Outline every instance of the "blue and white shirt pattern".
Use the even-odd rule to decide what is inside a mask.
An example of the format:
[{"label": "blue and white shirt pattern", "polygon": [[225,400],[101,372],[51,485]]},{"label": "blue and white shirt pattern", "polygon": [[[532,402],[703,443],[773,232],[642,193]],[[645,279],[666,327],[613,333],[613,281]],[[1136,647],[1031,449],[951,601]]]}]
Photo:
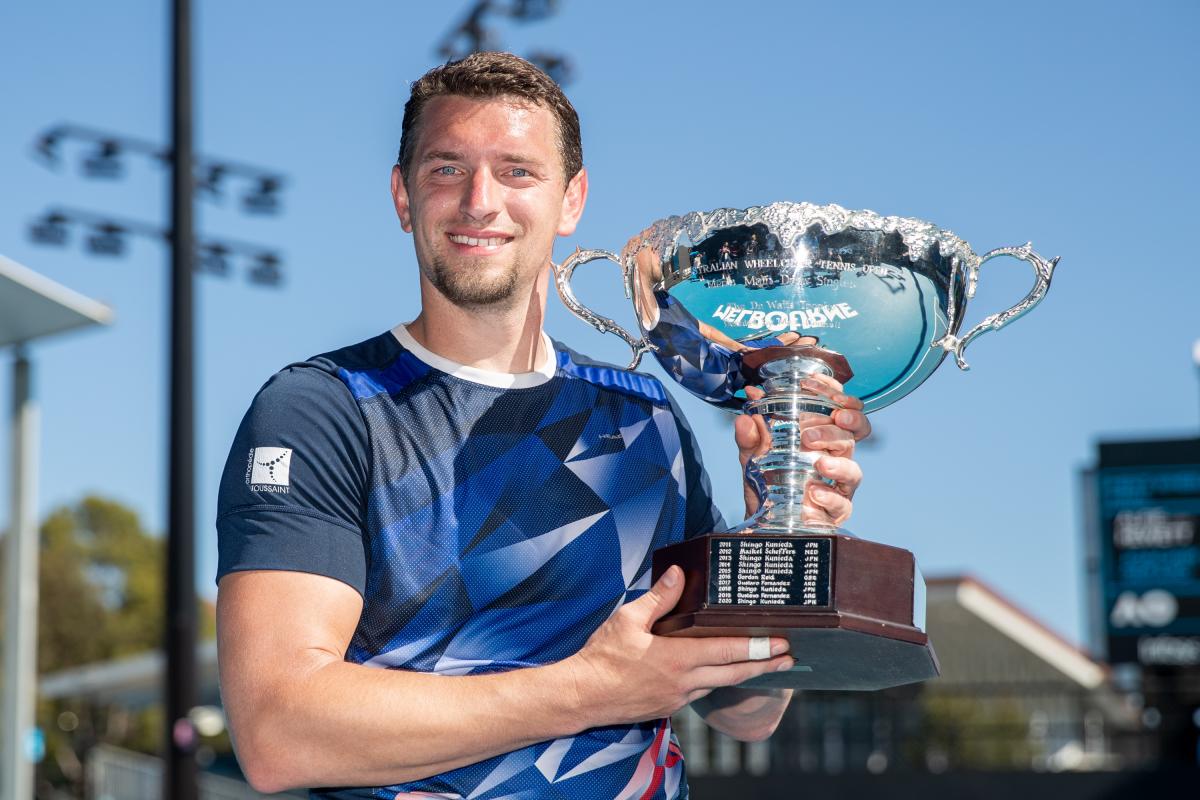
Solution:
[{"label": "blue and white shirt pattern", "polygon": [[[658,379],[589,360],[553,342],[553,359],[531,374],[503,375],[456,365],[422,348],[401,326],[364,342],[287,367],[262,387],[239,429],[222,481],[217,525],[220,551],[218,576],[245,569],[296,570],[335,577],[361,592],[365,606],[345,659],[368,666],[457,676],[526,668],[558,661],[575,653],[615,610],[648,590],[654,549],[723,527],[691,433]],[[594,729],[531,746],[431,777],[394,786],[318,789],[311,796],[327,798],[569,798],[579,800],[687,797],[684,765],[668,719]]]}]

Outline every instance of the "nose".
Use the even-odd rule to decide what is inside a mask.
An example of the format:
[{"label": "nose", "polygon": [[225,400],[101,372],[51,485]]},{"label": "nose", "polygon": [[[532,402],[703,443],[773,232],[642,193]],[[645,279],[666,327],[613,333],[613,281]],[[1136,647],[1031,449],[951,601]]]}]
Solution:
[{"label": "nose", "polygon": [[474,220],[485,220],[495,215],[500,209],[501,187],[490,172],[486,170],[476,170],[466,185],[460,206],[460,212],[467,218]]}]

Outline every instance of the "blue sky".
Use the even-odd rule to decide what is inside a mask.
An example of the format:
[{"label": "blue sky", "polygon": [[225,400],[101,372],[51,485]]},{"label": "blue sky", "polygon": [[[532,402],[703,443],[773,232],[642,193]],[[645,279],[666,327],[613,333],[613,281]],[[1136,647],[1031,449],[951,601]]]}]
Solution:
[{"label": "blue sky", "polygon": [[[1032,240],[1039,253],[1063,258],[1047,301],[1020,322],[973,345],[967,375],[947,361],[919,391],[874,416],[879,442],[860,456],[866,475],[850,528],[861,536],[913,549],[927,575],[971,572],[1076,641],[1083,634],[1081,521],[1078,476],[1100,438],[1195,435],[1200,418],[1192,344],[1200,335],[1200,261],[1195,252],[1200,12],[1194,2],[1075,2],[645,3],[564,1],[557,17],[523,27],[499,21],[500,44],[522,54],[536,49],[569,51],[577,73],[568,90],[581,116],[592,195],[578,232],[555,250],[558,259],[577,246],[615,248],[656,218],[689,211],[801,199],[927,219],[964,237],[978,251]],[[218,478],[237,423],[258,386],[284,364],[370,336],[415,315],[416,262],[386,194],[408,82],[438,61],[433,47],[469,3],[224,3],[196,0],[197,146],[202,153],[277,168],[289,176],[284,216],[257,220],[237,213],[236,196],[197,205],[203,232],[275,246],[286,255],[286,284],[272,291],[236,279],[198,278],[198,567],[201,590],[214,593],[215,544],[212,527]],[[30,157],[35,135],[56,122],[72,122],[159,141],[167,131],[167,3],[138,0],[117,4],[25,0],[0,7],[0,252],[115,308],[112,328],[46,342],[34,349],[42,417],[41,509],[97,492],[132,504],[156,531],[165,524],[167,252],[141,240],[124,259],[97,259],[79,245],[46,249],[27,240],[27,223],[54,203],[160,222],[167,216],[167,173],[136,161],[122,182],[82,178],[73,150],[56,172]],[[729,417],[684,397],[727,517],[740,518],[740,487]],[[1003,260],[987,264],[967,324],[1020,299],[1032,281],[1026,264]],[[577,322],[552,300],[550,334],[596,356],[624,363],[623,345]],[[609,315],[633,323],[611,265],[581,268],[576,292]],[[0,392],[9,395],[8,357],[3,357]]]}]

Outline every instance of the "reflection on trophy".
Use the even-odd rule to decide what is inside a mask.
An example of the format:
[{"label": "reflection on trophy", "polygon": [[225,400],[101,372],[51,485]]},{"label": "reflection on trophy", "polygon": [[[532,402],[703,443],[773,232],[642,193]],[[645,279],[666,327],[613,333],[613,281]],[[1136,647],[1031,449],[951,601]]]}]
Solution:
[{"label": "reflection on trophy", "polygon": [[[771,435],[770,450],[747,464],[746,476],[762,502],[756,514],[728,532],[706,534],[655,552],[653,574],[655,581],[672,563],[682,566],[686,580],[681,601],[653,630],[662,635],[787,636],[797,665],[789,672],[760,676],[747,685],[824,689],[876,689],[928,679],[940,671],[924,627],[924,581],[910,551],[861,539],[817,521],[803,500],[809,482],[823,479],[813,466],[823,452],[804,449],[799,434],[810,425],[825,424],[836,409],[830,378],[861,399],[868,414],[900,399],[920,385],[950,352],[965,371],[964,348],[980,334],[1000,328],[1029,311],[1046,295],[1057,259],[1048,261],[1026,246],[998,248],[978,257],[963,240],[926,222],[828,206],[783,202],[744,210],[723,209],[663,219],[630,240],[619,255],[603,250],[580,250],[554,269],[559,294],[572,312],[602,331],[619,334],[633,349],[632,369],[647,351],[687,390],[714,405],[762,415]],[[973,297],[982,263],[1003,254],[1033,265],[1035,285],[1022,302],[958,335],[968,300]],[[642,336],[634,336],[610,319],[596,315],[577,301],[569,283],[577,265],[603,258],[620,264]],[[763,396],[747,400],[746,386],[761,387]]]}]

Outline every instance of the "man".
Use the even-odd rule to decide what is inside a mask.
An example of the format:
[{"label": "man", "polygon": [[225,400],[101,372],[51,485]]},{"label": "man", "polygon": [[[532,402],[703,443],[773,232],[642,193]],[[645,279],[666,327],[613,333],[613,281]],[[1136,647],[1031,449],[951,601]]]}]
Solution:
[{"label": "man", "polygon": [[[435,69],[413,84],[391,187],[400,223],[413,237],[420,273],[421,312],[415,320],[365,342],[288,367],[262,387],[239,430],[222,481],[219,512],[218,627],[222,693],[239,758],[252,785],[266,792],[292,787],[364,787],[313,790],[314,797],[552,797],[557,798],[686,797],[687,788],[668,716],[691,701],[713,726],[745,740],[769,736],[788,702],[788,693],[729,689],[758,674],[791,667],[785,640],[770,640],[770,658],[751,660],[747,637],[689,640],[653,636],[649,627],[678,601],[683,580],[677,567],[649,586],[650,553],[659,546],[721,526],[693,439],[658,380],[587,360],[548,339],[542,328],[552,242],[573,232],[588,195],[576,114],[552,80],[520,58],[491,52]],[[813,513],[841,521],[862,473],[849,457],[870,426],[852,409],[807,434],[830,453],[819,464],[834,484],[811,495]],[[744,461],[766,443],[762,423],[742,418],[735,430]]]},{"label": "man", "polygon": [[744,258],[756,258],[759,254],[759,243],[757,238],[757,234],[753,234],[746,246],[744,254]]}]

